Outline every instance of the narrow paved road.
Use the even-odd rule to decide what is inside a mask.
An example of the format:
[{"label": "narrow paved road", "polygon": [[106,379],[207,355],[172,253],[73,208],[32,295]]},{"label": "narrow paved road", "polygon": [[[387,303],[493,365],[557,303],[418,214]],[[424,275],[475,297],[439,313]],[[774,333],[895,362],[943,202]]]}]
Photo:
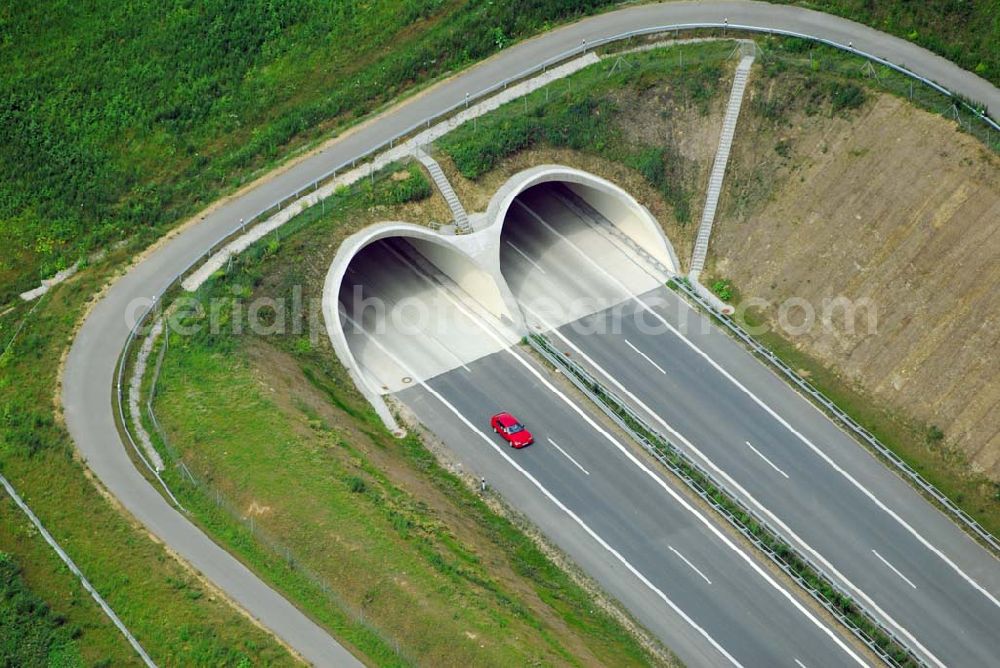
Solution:
[{"label": "narrow paved road", "polygon": [[331,637],[200,532],[134,469],[116,430],[111,399],[115,363],[129,333],[129,316],[136,314],[135,301],[161,293],[175,273],[187,266],[242,218],[248,218],[275,201],[301,188],[334,166],[362,154],[388,137],[514,74],[587,41],[649,26],[722,21],[790,30],[845,43],[903,65],[968,97],[985,102],[995,116],[1000,106],[1000,93],[990,84],[919,47],[846,20],[793,7],[741,2],[673,3],[628,8],[588,19],[517,45],[385,113],[316,154],[218,208],[199,222],[163,245],[113,284],[85,320],[70,350],[65,367],[62,398],[68,427],[84,460],[100,481],[140,522],[254,616],[313,663],[324,665],[347,665],[351,658]]}]

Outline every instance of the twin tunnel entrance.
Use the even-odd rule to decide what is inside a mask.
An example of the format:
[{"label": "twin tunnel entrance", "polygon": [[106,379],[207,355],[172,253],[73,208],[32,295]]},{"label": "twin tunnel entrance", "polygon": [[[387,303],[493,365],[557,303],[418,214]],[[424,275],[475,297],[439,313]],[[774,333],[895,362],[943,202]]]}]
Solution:
[{"label": "twin tunnel entrance", "polygon": [[324,314],[333,346],[352,377],[387,422],[395,426],[381,398],[452,370],[466,370],[478,360],[514,344],[532,328],[546,330],[585,318],[659,286],[677,268],[672,249],[654,218],[625,192],[605,180],[568,168],[546,167],[521,172],[501,188],[471,235],[446,236],[407,223],[384,223],[360,232],[344,242],[328,274],[324,294]]}]

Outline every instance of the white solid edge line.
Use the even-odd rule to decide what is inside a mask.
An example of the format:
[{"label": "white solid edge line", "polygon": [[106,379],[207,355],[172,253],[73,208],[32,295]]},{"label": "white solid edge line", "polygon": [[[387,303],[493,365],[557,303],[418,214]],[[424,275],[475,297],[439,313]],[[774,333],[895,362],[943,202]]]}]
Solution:
[{"label": "white solid edge line", "polygon": [[[637,467],[649,476],[676,501],[693,515],[714,535],[733,551],[773,588],[777,591],[816,626],[832,639],[836,644],[860,665],[866,665],[862,659],[831,629],[827,627],[795,598],[791,593],[783,588],[746,553],[741,550],[706,517],[700,513],[676,492],[656,473],[636,458],[634,454],[604,429],[563,393],[556,388],[530,364],[516,352],[505,345],[503,350],[509,354],[531,374],[603,436]],[[457,300],[443,291],[451,302],[470,318],[489,336],[499,343],[503,343],[502,338],[476,315],[469,312],[467,308]],[[431,282],[429,278],[420,274],[425,281]]]},{"label": "white solid edge line", "polygon": [[622,338],[629,347],[653,366],[662,374],[666,375],[666,371],[650,357],[646,354],[640,350],[627,339]]},{"label": "white solid edge line", "polygon": [[[655,585],[570,509],[545,487],[530,473],[512,458],[490,438],[472,423],[454,406],[433,388],[422,380],[418,383],[459,419],[465,425],[483,440],[510,465],[527,479],[547,498],[566,514],[600,545],[625,567],[651,591],[655,594],[702,636],[734,666],[743,666],[736,659]],[[405,369],[406,365],[383,346],[365,330],[361,330],[388,356]]]},{"label": "white solid edge line", "polygon": [[590,475],[589,471],[588,471],[581,465],[567,452],[561,447],[551,438],[546,438],[552,446],[553,446],[586,475]]},{"label": "white solid edge line", "polygon": [[870,550],[877,558],[914,589],[918,587],[908,578],[874,549]]},{"label": "white solid edge line", "polygon": [[[564,209],[581,219],[586,226],[602,237],[605,242],[612,247],[641,272],[647,275],[658,283],[663,283],[670,278],[671,274],[665,274],[651,267],[647,261],[642,259],[633,251],[624,245],[612,234],[603,232],[600,225],[592,219],[588,220],[584,219],[566,203],[562,195],[555,195],[555,198]],[[520,204],[522,195],[527,191],[522,191],[515,200]]]},{"label": "white solid edge line", "polygon": [[[928,650],[903,626],[883,610],[863,591],[836,569],[829,561],[802,539],[783,522],[702,452],[623,385],[560,332],[543,321],[545,325],[596,370],[611,381],[615,386],[647,413],[722,478],[762,512],[784,532],[808,551],[818,561],[837,578],[844,583],[869,605],[877,614],[894,626],[911,642],[936,664],[944,668],[944,663]],[[566,241],[584,258],[612,280],[622,285],[616,278],[591,260],[584,252],[550,226],[534,212],[528,209],[537,220],[554,234]],[[674,329],[659,314],[652,310],[641,300],[633,294],[631,298],[646,310],[650,312],[668,327]]]},{"label": "white solid edge line", "polygon": [[756,448],[748,441],[745,441],[746,445],[756,454],[771,467],[776,471],[787,479],[789,479],[788,474],[778,467],[768,458]]},{"label": "white solid edge line", "polygon": [[548,274],[536,261],[532,259],[523,251],[519,248],[512,242],[506,239],[505,242],[508,245],[517,253],[529,263],[537,269],[543,274]]},{"label": "white solid edge line", "polygon": [[712,584],[708,577],[690,561],[682,554],[672,546],[668,544],[668,548],[703,579],[710,585]]},{"label": "white solid edge line", "polygon": [[807,668],[799,659],[795,658],[794,661],[800,668]]}]

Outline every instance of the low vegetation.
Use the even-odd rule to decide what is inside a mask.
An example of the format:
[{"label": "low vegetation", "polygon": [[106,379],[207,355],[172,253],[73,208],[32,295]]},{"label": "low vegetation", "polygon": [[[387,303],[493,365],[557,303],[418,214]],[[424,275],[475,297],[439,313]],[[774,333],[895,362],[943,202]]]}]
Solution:
[{"label": "low vegetation", "polygon": [[95,5],[52,8],[48,3],[17,3],[0,10],[0,234],[7,241],[0,250],[0,303],[101,246],[127,237],[146,245],[173,224],[245,182],[251,173],[332,129],[344,127],[414,87],[480,59],[551,24],[593,11],[607,1],[532,0],[521,3],[420,0],[333,3],[304,0],[284,2],[213,0],[190,7],[169,7],[147,0],[124,4],[103,0]]},{"label": "low vegetation", "polygon": [[69,666],[81,664],[81,659],[74,639],[79,636],[79,630],[67,623],[67,619],[61,615],[53,612],[50,607],[27,587],[21,576],[21,568],[11,555],[0,552],[0,628],[3,632],[0,636],[0,666]]},{"label": "low vegetation", "polygon": [[[717,238],[726,233],[727,226],[744,223],[774,200],[783,184],[803,178],[802,167],[829,153],[833,127],[847,131],[886,93],[908,99],[911,95],[908,83],[882,70],[868,70],[857,57],[799,39],[764,39],[745,106],[720,208]],[[583,166],[591,154],[632,167],[649,184],[648,170],[636,170],[628,156],[673,151],[670,134],[660,133],[656,142],[640,130],[643,96],[670,87],[679,59],[669,54],[682,49],[694,69],[698,57],[692,47],[676,47],[670,51],[640,55],[666,61],[648,88],[635,87],[622,72],[631,72],[632,82],[650,69],[616,64],[613,56],[574,77],[571,85],[562,82],[552,85],[547,104],[545,91],[536,92],[527,103],[512,103],[474,124],[466,124],[440,142],[440,150],[453,160],[458,176],[496,185],[523,165],[518,156],[529,153],[541,159],[566,146],[551,138],[551,129],[568,125],[563,115],[568,104],[594,110],[585,125],[599,141],[559,154],[564,163]],[[772,330],[761,340],[795,368],[803,370],[813,383],[996,536],[1000,531],[1000,487],[958,450],[941,428],[891,409],[839,369],[837,358],[818,354]],[[739,303],[741,286],[730,277],[731,264],[723,268],[710,261],[705,283],[723,300]],[[915,105],[948,117],[949,100],[917,87],[912,98]],[[615,123],[602,122],[601,104],[613,104],[602,83],[618,77],[622,97],[613,99]],[[932,131],[944,143],[969,139],[951,139],[955,121],[940,122]],[[851,144],[836,149],[854,160],[869,159],[869,148]],[[481,140],[498,138],[496,146],[516,148],[477,155]],[[744,242],[742,229],[726,247],[738,261]],[[795,217],[783,208],[766,220],[753,223],[760,235],[760,225]],[[963,167],[989,163],[990,155],[982,148],[979,160],[962,159]],[[752,324],[774,323],[774,314],[751,313]],[[677,243],[679,229],[661,216],[667,234]],[[759,264],[741,267],[741,275],[761,273]],[[818,129],[809,141],[801,136],[805,125]],[[683,171],[697,172],[697,165],[689,162]],[[509,141],[509,136],[528,137],[530,141]],[[940,157],[952,155],[951,149],[942,148]],[[632,63],[642,63],[638,56],[626,56]],[[799,280],[810,283],[810,275],[802,274]],[[983,460],[996,462],[989,451]],[[624,144],[633,154],[618,150]],[[457,189],[467,188],[459,178]],[[833,268],[842,274],[843,263]],[[785,237],[771,243],[788,243]],[[773,284],[786,279],[771,277]],[[561,136],[572,136],[572,127]],[[774,256],[770,249],[761,256]]]},{"label": "low vegetation", "polygon": [[[213,595],[121,516],[88,480],[56,411],[57,365],[91,296],[140,249],[180,220],[318,138],[343,129],[398,96],[536,32],[608,3],[537,0],[522,3],[421,1],[330,4],[304,0],[283,3],[212,1],[191,8],[146,2],[53,6],[48,3],[10,3],[0,11],[0,276],[0,466],[157,659],[176,664],[289,663],[288,654]],[[995,9],[990,2],[918,3],[833,0],[813,4],[860,17],[878,27],[931,46],[993,81],[998,81]],[[76,641],[83,663],[120,665],[134,660],[130,649],[37,536],[6,509],[0,516],[0,544],[21,566],[21,580],[79,635]],[[14,295],[83,257],[84,271],[34,305],[17,303]],[[90,250],[108,250],[107,257],[87,259]]]},{"label": "low vegetation", "polygon": [[777,0],[843,16],[871,26],[877,29],[911,41],[937,53],[999,86],[1000,84],[1000,51],[996,45],[1000,43],[1000,7],[992,0],[938,0],[931,2],[909,2],[905,0],[893,0],[874,2],[867,0]]},{"label": "low vegetation", "polygon": [[632,103],[637,96],[655,97],[659,108],[659,123],[668,126],[672,115],[688,111],[705,118],[731,68],[725,58],[732,50],[732,42],[713,42],[683,49],[687,62],[652,52],[629,55],[617,61],[612,58],[505,106],[474,123],[467,123],[442,139],[438,144],[464,178],[475,180],[494,169],[502,160],[528,148],[567,148],[619,162],[638,172],[669,203],[678,222],[686,225],[692,218],[692,197],[697,187],[699,172],[696,165],[666,136],[664,142],[653,145],[638,140],[622,120],[627,114],[622,105]]},{"label": "low vegetation", "polygon": [[[728,279],[736,305],[743,296],[767,299],[771,307],[747,311],[747,323],[769,330],[758,338],[996,536],[1000,530],[1000,502],[995,431],[988,407],[994,403],[996,363],[971,351],[995,348],[995,334],[969,313],[995,313],[997,303],[992,292],[980,290],[995,274],[992,210],[996,208],[996,156],[977,138],[954,132],[957,127],[941,98],[923,97],[918,86],[909,105],[910,89],[884,71],[861,68],[856,58],[796,40],[769,40],[758,76],[752,79],[730,161],[709,257],[706,285]],[[792,296],[815,306],[835,295],[857,300],[870,297],[877,303],[879,332],[868,336],[863,322],[850,332],[838,318],[836,328],[815,327],[803,335],[791,336],[780,327],[777,305]],[[835,79],[860,87],[864,100],[860,107],[816,107],[811,92]],[[962,257],[963,277],[941,292],[935,277],[943,258]],[[956,354],[955,341],[962,341],[968,355]],[[848,102],[858,97],[844,92],[833,97]],[[944,113],[946,120],[920,110]],[[992,149],[1000,148],[994,135]]]}]

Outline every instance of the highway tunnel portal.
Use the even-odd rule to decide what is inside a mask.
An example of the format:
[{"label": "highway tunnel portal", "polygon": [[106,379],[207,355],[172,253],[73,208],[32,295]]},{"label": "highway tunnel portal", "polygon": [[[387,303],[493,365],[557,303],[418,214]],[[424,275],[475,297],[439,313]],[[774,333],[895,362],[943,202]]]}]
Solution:
[{"label": "highway tunnel portal", "polygon": [[484,213],[472,215],[473,233],[445,234],[423,226],[397,221],[378,222],[343,241],[328,271],[323,292],[323,315],[333,348],[353,380],[389,427],[399,429],[383,397],[513,345],[533,327],[565,324],[646,289],[678,269],[674,252],[654,216],[626,192],[605,179],[568,167],[544,164],[513,175],[494,195]]}]

